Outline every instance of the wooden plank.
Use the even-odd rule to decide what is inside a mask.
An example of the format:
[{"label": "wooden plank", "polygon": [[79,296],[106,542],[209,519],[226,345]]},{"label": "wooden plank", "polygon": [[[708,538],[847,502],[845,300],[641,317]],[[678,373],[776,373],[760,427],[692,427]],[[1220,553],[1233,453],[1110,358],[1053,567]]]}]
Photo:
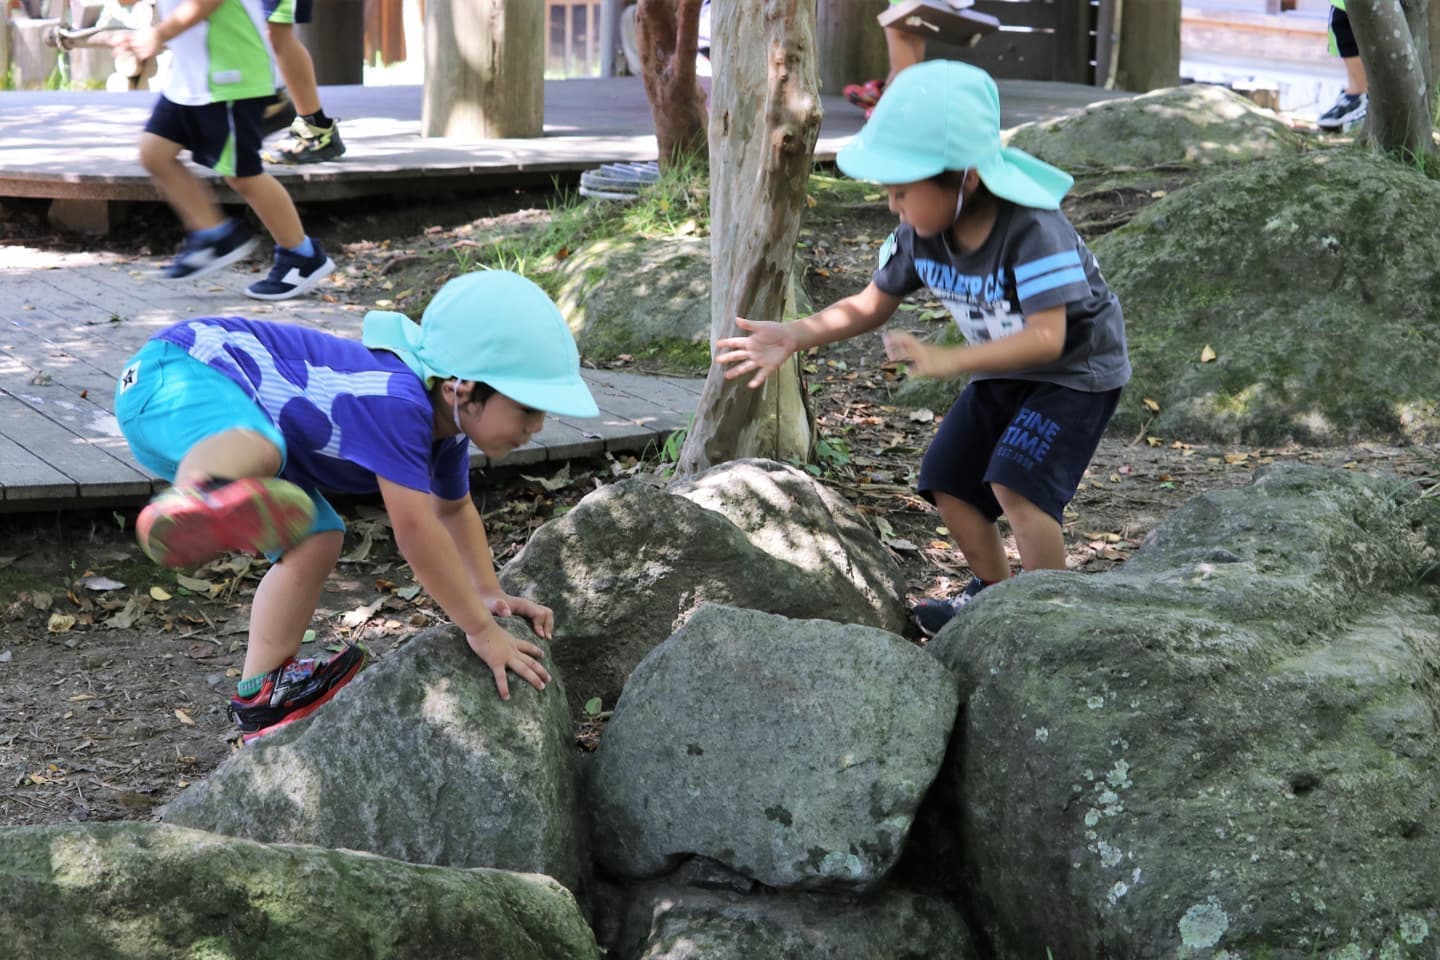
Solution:
[{"label": "wooden plank", "polygon": [[[699,379],[651,377],[607,371],[587,370],[581,372],[589,384],[601,384],[609,389],[625,395],[646,400],[668,413],[682,413],[688,416],[695,411],[704,381]],[[692,390],[689,386],[690,382],[695,386]]]},{"label": "wooden plank", "polygon": [[124,443],[123,439],[83,437],[38,412],[6,391],[0,391],[0,434],[34,453],[68,479],[68,489],[56,489],[51,496],[110,497],[144,495],[152,489],[151,479],[126,465],[110,453],[105,447]]},{"label": "wooden plank", "polygon": [[[534,440],[545,449],[547,461],[554,461],[597,456],[605,452],[604,442],[580,427],[551,416],[547,417],[543,430]],[[589,421],[577,421],[583,423]]]},{"label": "wooden plank", "polygon": [[76,497],[78,487],[72,480],[18,443],[0,434],[0,496],[5,502]]},{"label": "wooden plank", "polygon": [[49,385],[16,388],[6,387],[5,392],[42,416],[104,452],[134,473],[147,479],[146,488],[152,486],[150,482],[158,478],[135,459],[111,410],[53,382]]}]

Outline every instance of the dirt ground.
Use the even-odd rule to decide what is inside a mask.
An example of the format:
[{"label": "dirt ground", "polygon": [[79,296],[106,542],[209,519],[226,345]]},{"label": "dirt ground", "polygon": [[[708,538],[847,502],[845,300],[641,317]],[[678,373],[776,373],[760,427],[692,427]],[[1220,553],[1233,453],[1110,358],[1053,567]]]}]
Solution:
[{"label": "dirt ground", "polygon": [[[0,825],[150,818],[158,806],[211,770],[237,746],[224,709],[243,660],[248,603],[265,564],[233,557],[182,577],[148,563],[132,539],[137,503],[103,511],[0,515],[0,806]],[[824,480],[863,511],[904,569],[912,596],[951,594],[969,576],[934,512],[912,490],[919,459],[941,411],[909,411],[891,402],[901,372],[885,362],[877,334],[819,351],[806,364],[821,433],[839,442],[824,460]],[[1189,498],[1208,490],[1246,484],[1266,463],[1294,462],[1389,473],[1433,483],[1439,466],[1434,451],[1369,444],[1321,449],[1293,445],[1263,449],[1193,444],[1182,438],[1143,435],[1105,440],[1066,518],[1069,566],[1082,573],[1101,573],[1124,563],[1158,522]],[[427,254],[504,224],[545,216],[543,195],[513,194],[385,207],[305,210],[310,229],[340,251],[345,273],[322,294],[333,300],[375,303],[437,278]],[[344,557],[330,582],[304,651],[313,656],[344,641],[364,641],[380,659],[407,641],[416,629],[442,620],[398,555],[377,500],[336,504],[351,519]],[[569,466],[568,482],[557,482],[558,468],[492,469],[474,486],[499,566],[517,552],[535,528],[610,477],[665,468],[654,456],[577,462]],[[807,227],[808,285],[817,304],[861,287],[891,222],[880,204]],[[69,250],[91,242],[49,233],[39,204],[6,202],[0,213],[0,239]],[[111,241],[133,255],[164,254],[178,244],[179,232],[166,210],[141,209],[124,233],[146,241]],[[1087,198],[1068,212],[1079,225],[1109,230],[1131,216],[1145,198],[1119,193]],[[911,326],[945,322],[920,304],[906,322]],[[577,726],[577,749],[594,748],[595,724]]]}]

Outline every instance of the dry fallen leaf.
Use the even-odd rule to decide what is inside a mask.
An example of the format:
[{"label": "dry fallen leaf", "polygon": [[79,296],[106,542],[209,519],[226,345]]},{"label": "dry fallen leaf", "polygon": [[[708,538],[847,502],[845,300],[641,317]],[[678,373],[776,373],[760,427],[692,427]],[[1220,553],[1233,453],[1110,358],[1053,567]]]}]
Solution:
[{"label": "dry fallen leaf", "polygon": [[1157,401],[1147,397],[1142,400],[1145,407],[1154,413],[1160,412],[1161,408]]},{"label": "dry fallen leaf", "polygon": [[51,633],[63,633],[68,631],[74,627],[76,623],[76,617],[68,614],[58,613],[52,613],[49,618],[47,625],[47,630]]},{"label": "dry fallen leaf", "polygon": [[1217,357],[1216,353],[1208,343],[1203,348],[1200,355],[1200,361],[1203,363],[1213,362]]},{"label": "dry fallen leaf", "polygon": [[935,418],[935,413],[931,410],[927,408],[920,408],[910,412],[909,418],[912,422],[921,423],[931,423]]},{"label": "dry fallen leaf", "polygon": [[157,585],[149,588],[149,594],[152,599],[162,602],[172,599],[171,594],[161,587]]},{"label": "dry fallen leaf", "polygon": [[177,708],[174,712],[177,719],[183,724],[189,726],[194,726],[195,722],[191,716],[183,710]]}]

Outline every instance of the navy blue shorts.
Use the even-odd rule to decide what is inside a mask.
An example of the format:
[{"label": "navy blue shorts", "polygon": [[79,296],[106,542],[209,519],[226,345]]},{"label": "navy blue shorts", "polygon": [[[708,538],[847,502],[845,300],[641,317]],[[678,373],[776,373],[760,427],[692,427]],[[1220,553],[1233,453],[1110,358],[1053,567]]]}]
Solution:
[{"label": "navy blue shorts", "polygon": [[267,22],[282,24],[309,24],[312,19],[312,0],[263,0],[262,9]]},{"label": "navy blue shorts", "polygon": [[1027,499],[1063,524],[1063,509],[1071,501],[1117,406],[1121,389],[1094,394],[1047,383],[1008,379],[989,379],[970,382],[942,421],[922,463],[917,490],[934,503],[934,493],[945,493],[977,508],[993,522],[1003,513],[989,486],[997,482]]},{"label": "navy blue shorts", "polygon": [[194,106],[176,104],[161,96],[145,126],[145,131],[178,144],[189,151],[195,163],[212,169],[221,176],[240,177],[256,176],[264,171],[260,151],[264,109],[274,98],[264,97]]}]

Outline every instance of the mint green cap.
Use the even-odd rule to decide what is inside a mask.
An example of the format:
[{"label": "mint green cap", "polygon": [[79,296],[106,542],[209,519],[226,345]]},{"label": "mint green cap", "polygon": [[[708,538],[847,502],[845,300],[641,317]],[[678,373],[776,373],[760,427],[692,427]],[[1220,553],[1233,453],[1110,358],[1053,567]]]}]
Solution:
[{"label": "mint green cap", "polygon": [[975,170],[990,192],[1021,205],[1041,209],[1056,209],[1074,181],[1069,174],[1020,150],[1001,146],[999,92],[986,71],[963,62],[938,60],[921,63],[902,70],[884,91],[868,122],[837,155],[837,164],[848,177],[884,184],[915,183],[951,170]]},{"label": "mint green cap", "polygon": [[556,414],[586,418],[598,416],[599,410],[580,373],[578,349],[566,322],[553,301],[533,282],[510,271],[488,270],[466,274],[448,281],[428,304],[418,325],[401,312],[371,311],[363,318],[362,341],[366,347],[394,352],[423,380],[456,378],[484,382],[520,405]]}]

